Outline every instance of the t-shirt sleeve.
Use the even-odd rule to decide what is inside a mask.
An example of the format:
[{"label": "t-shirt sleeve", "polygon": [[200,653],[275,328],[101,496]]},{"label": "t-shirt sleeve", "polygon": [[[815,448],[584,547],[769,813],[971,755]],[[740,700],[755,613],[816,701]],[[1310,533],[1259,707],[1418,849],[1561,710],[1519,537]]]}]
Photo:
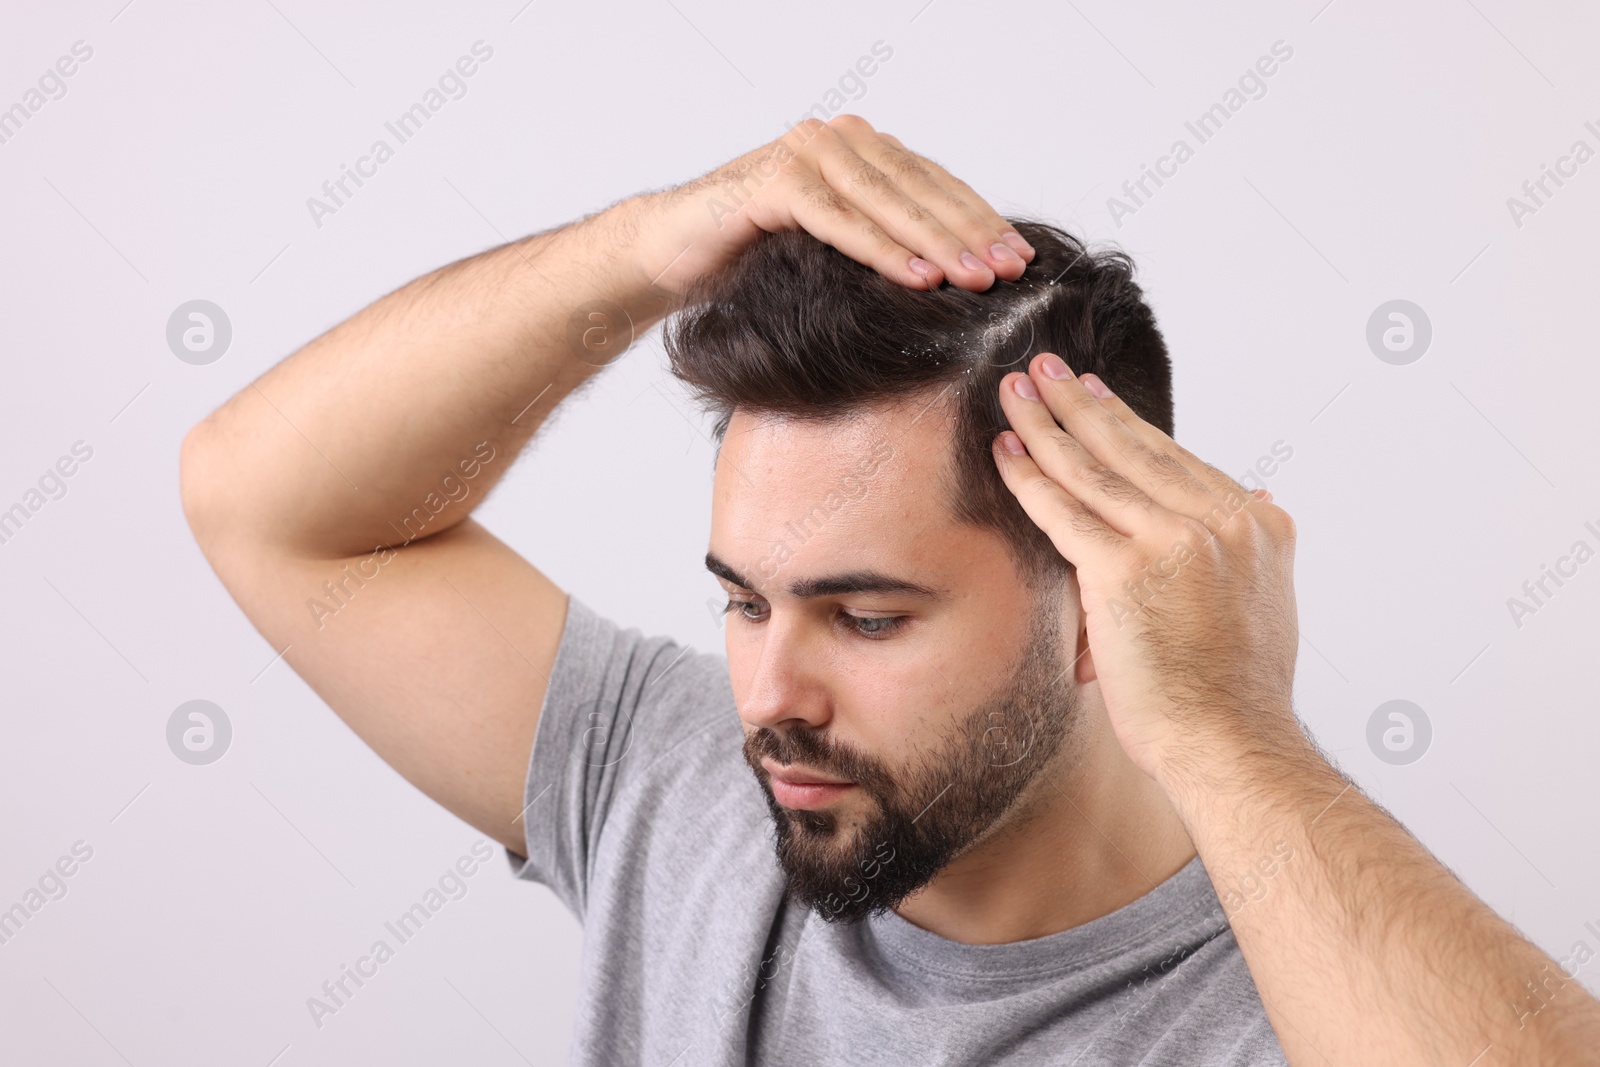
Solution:
[{"label": "t-shirt sleeve", "polygon": [[738,730],[724,656],[698,652],[663,636],[646,637],[637,629],[624,629],[570,596],[566,622],[541,709],[524,791],[524,856],[506,852],[514,876],[547,885],[581,922],[585,915],[598,844],[610,820],[620,827],[650,816],[635,809],[650,802],[651,782],[659,757],[707,727]]}]

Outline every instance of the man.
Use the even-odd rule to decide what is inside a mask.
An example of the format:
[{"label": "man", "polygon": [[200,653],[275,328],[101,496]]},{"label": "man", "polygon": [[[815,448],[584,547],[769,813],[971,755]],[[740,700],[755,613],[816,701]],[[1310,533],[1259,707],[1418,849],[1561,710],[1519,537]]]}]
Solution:
[{"label": "man", "polygon": [[[447,266],[388,295],[274,368],[189,433],[182,452],[183,503],[205,554],[254,624],[367,743],[422,790],[506,847],[519,875],[547,883],[587,927],[574,1060],[590,1064],[1597,1063],[1600,1004],[1497,916],[1323,758],[1294,719],[1293,524],[1286,513],[1173,442],[1167,353],[1123,256],[1093,255],[1054,227],[1003,218],[968,186],[854,115],[807,124],[697,180]],[[676,310],[666,337],[674,371],[720,414],[708,565],[729,596],[725,659],[619,627],[566,594],[467,516],[547,416],[629,338]]]}]

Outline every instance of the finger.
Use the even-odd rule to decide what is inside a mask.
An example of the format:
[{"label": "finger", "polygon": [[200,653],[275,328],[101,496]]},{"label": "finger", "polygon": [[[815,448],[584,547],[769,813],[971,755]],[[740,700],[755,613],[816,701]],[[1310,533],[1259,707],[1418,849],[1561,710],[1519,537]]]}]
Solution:
[{"label": "finger", "polygon": [[1015,280],[1035,256],[1035,251],[1004,217],[968,186],[931,161],[906,149],[898,139],[875,130],[858,116],[841,115],[830,121],[830,126],[837,125],[841,137],[857,154],[884,175],[920,208],[932,214],[943,230],[952,234],[963,247],[998,277]]},{"label": "finger", "polygon": [[[1025,270],[1025,263],[1014,254],[994,267],[974,253],[971,242],[951,231],[929,199],[908,194],[898,183],[861,154],[883,144],[868,123],[855,116],[840,115],[828,123],[833,137],[819,138],[815,150],[818,173],[829,186],[842,193],[855,209],[870,218],[902,245],[939,267],[953,283],[974,291],[988,290],[998,276],[1013,279]],[[989,235],[986,243],[993,244],[998,235]]]},{"label": "finger", "polygon": [[1102,407],[1118,417],[1150,451],[1148,461],[1154,478],[1171,477],[1174,483],[1189,485],[1191,481],[1202,485],[1211,502],[1205,514],[1186,513],[1198,519],[1214,532],[1221,531],[1238,511],[1248,507],[1257,519],[1270,525],[1280,525],[1289,520],[1286,513],[1273,505],[1272,495],[1266,490],[1246,490],[1239,482],[1178,444],[1165,432],[1143,420],[1119,397],[1112,393],[1096,375],[1086,374],[1079,379],[1087,391],[1096,396]]},{"label": "finger", "polygon": [[1121,474],[1170,512],[1195,518],[1208,513],[1219,503],[1208,480],[1197,475],[1170,453],[1148,443],[1088,389],[1054,353],[1041,353],[1030,362],[1029,375],[1054,419],[1105,466]]},{"label": "finger", "polygon": [[[1066,561],[1090,573],[1115,573],[1106,566],[1126,547],[1126,539],[1103,521],[1096,513],[1041,470],[1015,433],[1008,431],[995,438],[992,449],[1002,479],[1035,524],[1047,535]],[[1022,451],[1018,454],[1008,450],[1007,444]]]},{"label": "finger", "polygon": [[[807,232],[846,255],[873,268],[886,277],[915,289],[932,289],[941,283],[943,277],[937,265],[928,262],[898,242],[873,220],[854,208],[842,194],[820,179],[802,173],[795,176],[795,194],[788,208],[796,223]],[[916,270],[914,263],[925,264],[927,273]]]},{"label": "finger", "polygon": [[1032,262],[1036,254],[1031,244],[1015,230],[1012,224],[969,185],[929,158],[905,147],[899,139],[885,133],[878,133],[879,138],[898,151],[904,153],[915,166],[927,175],[933,189],[942,195],[950,208],[963,213],[1003,241],[1025,261]]},{"label": "finger", "polygon": [[1122,398],[1113,392],[1095,374],[1082,374],[1079,379],[1092,394],[1097,386],[1105,395],[1099,397],[1102,406],[1116,416],[1150,449],[1168,454],[1215,494],[1224,494],[1231,489],[1243,489],[1234,480],[1225,476],[1218,478],[1219,471],[1177,442],[1163,430],[1140,417]]},{"label": "finger", "polygon": [[1012,429],[1021,440],[1036,467],[1099,517],[1100,521],[1123,536],[1138,539],[1164,539],[1172,533],[1171,514],[1124,475],[1107,467],[1060,425],[1040,397],[1029,376],[1017,372],[1003,377],[1000,387],[1002,408]]}]

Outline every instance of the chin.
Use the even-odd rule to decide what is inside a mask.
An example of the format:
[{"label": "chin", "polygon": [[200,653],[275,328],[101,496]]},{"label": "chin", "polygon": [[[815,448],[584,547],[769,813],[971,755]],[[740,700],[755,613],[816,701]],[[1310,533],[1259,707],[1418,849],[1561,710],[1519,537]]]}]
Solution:
[{"label": "chin", "polygon": [[894,907],[933,878],[942,863],[929,863],[925,851],[920,858],[904,821],[870,814],[864,819],[830,810],[790,810],[778,805],[768,796],[774,820],[777,858],[785,875],[787,896],[831,924],[852,925]]}]

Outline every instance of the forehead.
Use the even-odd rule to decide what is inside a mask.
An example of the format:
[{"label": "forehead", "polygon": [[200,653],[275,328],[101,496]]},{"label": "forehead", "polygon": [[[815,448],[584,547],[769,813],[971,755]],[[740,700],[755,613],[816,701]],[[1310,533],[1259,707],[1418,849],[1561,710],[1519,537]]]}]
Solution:
[{"label": "forehead", "polygon": [[759,585],[781,570],[794,577],[854,567],[928,571],[952,551],[974,550],[983,533],[955,521],[948,502],[953,486],[949,405],[923,396],[870,407],[845,418],[824,423],[736,410],[730,420],[718,457],[713,492],[711,551]]}]

